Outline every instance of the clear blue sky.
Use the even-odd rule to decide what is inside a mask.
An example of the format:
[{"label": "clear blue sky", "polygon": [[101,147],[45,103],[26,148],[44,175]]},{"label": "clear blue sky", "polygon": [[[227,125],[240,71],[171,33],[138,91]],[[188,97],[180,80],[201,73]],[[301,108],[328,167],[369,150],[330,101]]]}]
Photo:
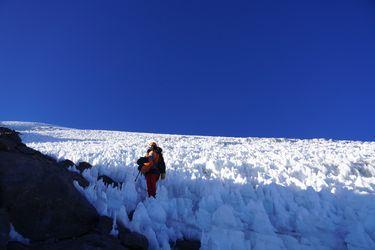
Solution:
[{"label": "clear blue sky", "polygon": [[257,1],[175,1],[82,1],[78,0],[50,1],[8,1],[0,1],[0,120],[40,121],[69,127],[168,133],[211,135],[306,138],[321,137],[339,139],[375,140],[375,2],[368,0],[334,1],[324,0],[300,1],[261,0]]}]

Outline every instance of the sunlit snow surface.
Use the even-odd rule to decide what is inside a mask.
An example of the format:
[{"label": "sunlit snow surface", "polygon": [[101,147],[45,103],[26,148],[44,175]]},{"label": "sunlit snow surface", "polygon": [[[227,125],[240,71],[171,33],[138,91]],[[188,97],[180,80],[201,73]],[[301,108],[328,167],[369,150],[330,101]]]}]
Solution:
[{"label": "sunlit snow surface", "polygon": [[[29,146],[59,159],[69,159],[75,162],[86,161],[94,165],[93,169],[84,171],[84,176],[91,182],[87,189],[76,186],[96,208],[100,214],[112,216],[131,229],[147,236],[152,249],[170,249],[170,243],[178,239],[199,239],[202,243],[202,249],[375,249],[375,142],[332,141],[319,139],[303,140],[185,136],[70,129],[37,123],[13,122],[2,122],[2,124],[20,131],[23,141]],[[135,161],[144,154],[150,141],[156,141],[163,148],[167,167],[167,179],[158,183],[157,199],[146,198],[145,180],[142,176],[135,182],[136,171]],[[105,174],[116,180],[124,183],[121,188],[105,187],[102,181],[96,181],[98,174]],[[130,223],[126,214],[135,209],[133,219]]]}]

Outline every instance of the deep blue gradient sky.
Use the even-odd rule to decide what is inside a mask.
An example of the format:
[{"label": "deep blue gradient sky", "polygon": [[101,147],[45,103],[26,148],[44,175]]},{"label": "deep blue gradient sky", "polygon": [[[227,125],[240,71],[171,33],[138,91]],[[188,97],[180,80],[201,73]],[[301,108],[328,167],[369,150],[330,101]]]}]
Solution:
[{"label": "deep blue gradient sky", "polygon": [[9,0],[0,2],[0,120],[40,121],[69,127],[167,133],[236,136],[319,138],[375,140],[375,2],[369,0],[333,1],[321,0],[303,1],[299,0],[287,1],[274,0],[248,1],[204,1],[200,0],[178,1],[82,1],[78,0],[50,1],[25,1]]}]

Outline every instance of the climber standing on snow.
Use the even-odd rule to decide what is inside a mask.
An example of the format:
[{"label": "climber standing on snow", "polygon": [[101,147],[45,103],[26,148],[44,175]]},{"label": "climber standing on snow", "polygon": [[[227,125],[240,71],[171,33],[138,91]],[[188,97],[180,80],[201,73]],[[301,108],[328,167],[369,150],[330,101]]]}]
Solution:
[{"label": "climber standing on snow", "polygon": [[140,172],[145,175],[147,187],[148,197],[156,197],[156,185],[159,178],[164,179],[166,170],[164,159],[162,153],[162,149],[154,142],[150,143],[150,147],[147,151],[146,157],[142,157],[136,162],[138,163]]}]

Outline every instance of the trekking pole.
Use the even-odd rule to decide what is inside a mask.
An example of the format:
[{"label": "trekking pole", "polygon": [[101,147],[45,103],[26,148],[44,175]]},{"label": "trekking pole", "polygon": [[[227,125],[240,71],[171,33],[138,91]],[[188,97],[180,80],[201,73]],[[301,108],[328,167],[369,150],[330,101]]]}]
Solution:
[{"label": "trekking pole", "polygon": [[139,171],[135,179],[135,183],[136,182],[139,175],[141,171]]}]

